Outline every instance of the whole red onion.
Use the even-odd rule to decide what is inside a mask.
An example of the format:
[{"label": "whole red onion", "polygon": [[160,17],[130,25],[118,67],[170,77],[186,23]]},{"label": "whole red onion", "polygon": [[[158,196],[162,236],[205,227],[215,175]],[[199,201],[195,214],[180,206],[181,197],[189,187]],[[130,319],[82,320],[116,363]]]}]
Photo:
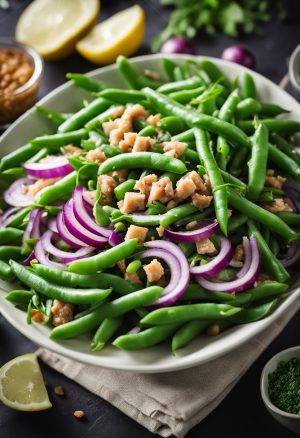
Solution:
[{"label": "whole red onion", "polygon": [[229,47],[224,50],[221,56],[222,59],[240,64],[246,67],[253,69],[255,65],[255,60],[254,56],[249,50],[244,47],[238,45],[234,45]]},{"label": "whole red onion", "polygon": [[196,49],[194,45],[191,41],[181,37],[175,37],[168,40],[161,46],[160,51],[161,53],[166,54],[180,53],[189,54],[196,54]]}]

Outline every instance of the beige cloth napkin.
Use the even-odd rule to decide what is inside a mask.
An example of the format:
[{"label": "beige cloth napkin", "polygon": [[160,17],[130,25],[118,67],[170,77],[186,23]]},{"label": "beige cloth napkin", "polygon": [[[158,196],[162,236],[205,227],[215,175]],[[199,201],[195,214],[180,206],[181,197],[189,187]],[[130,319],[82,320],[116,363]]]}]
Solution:
[{"label": "beige cloth napkin", "polygon": [[129,372],[110,370],[98,367],[85,365],[63,357],[41,348],[37,352],[43,361],[55,369],[106,400],[152,432],[167,437],[174,435],[179,438],[184,437],[187,432],[217,407],[260,354],[282,330],[288,322],[296,313],[300,307],[300,296],[298,301],[291,306],[282,317],[275,322],[266,330],[242,346],[221,358],[190,369],[167,373],[155,374],[138,374]]}]

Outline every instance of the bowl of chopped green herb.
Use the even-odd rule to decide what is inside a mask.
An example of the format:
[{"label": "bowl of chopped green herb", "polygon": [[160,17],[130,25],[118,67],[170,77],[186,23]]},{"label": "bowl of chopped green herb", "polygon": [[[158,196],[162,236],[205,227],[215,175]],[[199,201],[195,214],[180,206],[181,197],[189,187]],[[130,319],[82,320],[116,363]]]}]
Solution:
[{"label": "bowl of chopped green herb", "polygon": [[296,346],[282,351],[271,358],[262,371],[261,382],[261,393],[263,401],[270,414],[283,425],[295,433],[300,436],[300,346]]}]

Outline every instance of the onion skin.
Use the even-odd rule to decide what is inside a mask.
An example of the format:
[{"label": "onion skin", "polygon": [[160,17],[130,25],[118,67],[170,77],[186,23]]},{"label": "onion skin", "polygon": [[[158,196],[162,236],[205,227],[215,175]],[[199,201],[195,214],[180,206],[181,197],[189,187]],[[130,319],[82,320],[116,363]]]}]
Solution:
[{"label": "onion skin", "polygon": [[192,55],[197,53],[194,45],[191,41],[181,37],[175,37],[168,40],[161,46],[160,51],[161,53],[166,54],[182,53],[185,54],[192,54]]},{"label": "onion skin", "polygon": [[221,58],[228,61],[240,64],[252,70],[255,66],[255,60],[254,56],[249,50],[242,46],[237,45],[233,45],[225,49],[222,53]]}]

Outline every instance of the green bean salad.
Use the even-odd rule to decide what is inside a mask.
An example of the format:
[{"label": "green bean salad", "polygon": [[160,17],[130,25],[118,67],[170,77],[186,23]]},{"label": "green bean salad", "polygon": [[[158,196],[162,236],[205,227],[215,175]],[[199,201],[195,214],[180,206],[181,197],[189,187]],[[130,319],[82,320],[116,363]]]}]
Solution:
[{"label": "green bean salad", "polygon": [[0,237],[0,278],[15,285],[5,298],[26,313],[27,324],[47,324],[51,329],[50,338],[57,341],[88,335],[92,351],[97,352],[108,343],[125,350],[145,349],[169,339],[173,353],[187,345],[200,334],[215,336],[233,326],[260,320],[274,311],[297,276],[296,269],[300,259],[300,158],[293,138],[300,129],[300,122],[277,117],[290,111],[273,103],[261,101],[257,95],[255,82],[248,72],[232,82],[213,62],[188,60],[179,65],[169,58],[162,59],[163,77],[152,71],[140,72],[122,55],[117,61],[117,69],[129,88],[119,89],[81,74],[66,75],[74,85],[90,92],[88,99],[76,113],[63,113],[41,106],[35,107],[38,113],[52,121],[55,133],[38,136],[0,160],[1,198]]}]

